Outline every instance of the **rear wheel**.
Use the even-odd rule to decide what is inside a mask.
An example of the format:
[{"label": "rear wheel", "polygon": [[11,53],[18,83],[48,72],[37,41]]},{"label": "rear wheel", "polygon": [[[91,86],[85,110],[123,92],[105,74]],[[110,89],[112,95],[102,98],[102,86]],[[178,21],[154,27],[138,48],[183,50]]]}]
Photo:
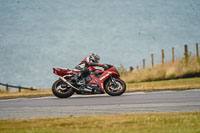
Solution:
[{"label": "rear wheel", "polygon": [[123,94],[126,90],[126,85],[124,81],[118,78],[119,79],[115,79],[115,81],[109,80],[105,85],[105,89],[106,93],[112,96],[119,96]]},{"label": "rear wheel", "polygon": [[67,98],[73,95],[74,91],[74,89],[61,80],[60,79],[58,80],[54,83],[52,87],[52,91],[55,96],[59,98]]}]

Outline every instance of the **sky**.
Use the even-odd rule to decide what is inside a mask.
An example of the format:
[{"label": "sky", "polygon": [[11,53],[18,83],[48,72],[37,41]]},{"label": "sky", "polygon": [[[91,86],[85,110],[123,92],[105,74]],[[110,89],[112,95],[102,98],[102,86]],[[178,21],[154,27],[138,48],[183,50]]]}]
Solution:
[{"label": "sky", "polygon": [[66,67],[72,69],[85,57],[90,55],[92,52],[97,53],[101,56],[101,63],[113,64],[117,67],[121,64],[128,69],[132,65],[135,69],[138,64],[142,68],[142,58],[146,59],[147,66],[150,66],[151,60],[151,54],[154,53],[155,57],[155,64],[161,63],[161,49],[165,49],[165,60],[171,60],[171,48],[175,47],[175,57],[178,58],[182,57],[184,52],[184,45],[188,43],[189,51],[195,55],[195,44],[200,41],[200,1],[198,0],[134,0],[30,0],[0,0],[0,82],[15,85],[30,86],[34,86],[42,88],[50,88],[53,83],[58,77],[52,73],[52,67]]}]

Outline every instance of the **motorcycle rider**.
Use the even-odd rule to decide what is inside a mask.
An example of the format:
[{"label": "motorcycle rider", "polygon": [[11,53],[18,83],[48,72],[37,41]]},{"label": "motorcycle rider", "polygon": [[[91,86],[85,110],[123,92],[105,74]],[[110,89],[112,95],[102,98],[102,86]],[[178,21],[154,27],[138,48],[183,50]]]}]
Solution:
[{"label": "motorcycle rider", "polygon": [[72,79],[73,80],[77,81],[81,76],[84,77],[90,74],[90,72],[88,68],[89,67],[91,66],[94,67],[92,66],[105,67],[103,68],[107,67],[107,66],[103,64],[99,64],[100,58],[100,56],[98,54],[94,53],[92,53],[89,57],[85,57],[81,62],[81,63],[76,66],[74,70],[77,71],[81,71],[75,75]]}]

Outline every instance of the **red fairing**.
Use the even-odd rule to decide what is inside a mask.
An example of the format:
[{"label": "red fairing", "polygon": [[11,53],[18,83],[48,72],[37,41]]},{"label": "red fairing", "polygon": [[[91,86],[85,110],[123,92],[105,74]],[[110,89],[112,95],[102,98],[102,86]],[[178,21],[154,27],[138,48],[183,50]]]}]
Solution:
[{"label": "red fairing", "polygon": [[[53,68],[53,73],[54,73],[59,76],[63,76],[62,77],[66,75],[67,75],[71,76],[69,75],[74,73],[69,69],[65,68]],[[75,73],[77,73],[76,71]]]},{"label": "red fairing", "polygon": [[88,83],[91,84],[98,84],[99,79],[95,76],[94,75],[90,75],[90,77],[93,79]]},{"label": "red fairing", "polygon": [[106,71],[112,71],[114,74],[115,75],[118,77],[120,77],[120,74],[116,71],[115,67],[112,67]]},{"label": "red fairing", "polygon": [[113,67],[105,71],[98,71],[103,73],[102,74],[98,79],[96,76],[92,75],[89,76],[93,79],[87,84],[98,84],[102,91],[103,93],[104,91],[104,83],[106,80],[107,79],[111,76],[112,76],[112,75],[116,77],[120,77],[119,73],[116,71],[115,67]]},{"label": "red fairing", "polygon": [[80,64],[87,60],[87,57],[85,57],[81,62]]},{"label": "red fairing", "polygon": [[91,70],[96,70],[96,68],[92,66],[89,66],[88,69]]}]

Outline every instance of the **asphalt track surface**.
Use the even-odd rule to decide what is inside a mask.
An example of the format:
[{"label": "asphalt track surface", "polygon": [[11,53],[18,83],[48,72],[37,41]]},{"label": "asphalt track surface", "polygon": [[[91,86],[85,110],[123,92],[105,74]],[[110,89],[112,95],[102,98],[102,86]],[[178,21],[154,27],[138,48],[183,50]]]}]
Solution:
[{"label": "asphalt track surface", "polygon": [[150,92],[146,92],[126,93],[121,96],[114,97],[106,94],[98,95],[75,95],[69,98],[64,99],[60,99],[55,97],[29,98],[20,98],[16,99],[0,100],[0,119],[23,118],[28,118],[51,117],[72,116],[87,115],[108,114],[131,113],[140,113],[163,112],[189,112],[200,111],[200,90],[196,89],[197,90],[177,91],[172,91]]}]

